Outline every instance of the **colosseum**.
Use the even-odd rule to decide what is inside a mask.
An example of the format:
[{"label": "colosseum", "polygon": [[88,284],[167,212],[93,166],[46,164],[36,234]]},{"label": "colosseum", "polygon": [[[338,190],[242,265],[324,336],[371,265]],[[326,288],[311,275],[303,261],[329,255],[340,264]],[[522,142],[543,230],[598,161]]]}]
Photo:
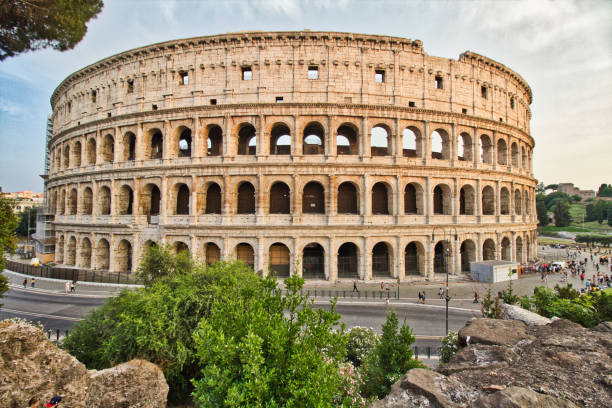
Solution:
[{"label": "colosseum", "polygon": [[365,34],[302,31],[298,32],[243,32],[170,41],[130,50],[96,62],[68,76],[51,95],[53,131],[47,146],[51,165],[45,186],[48,210],[55,214],[56,263],[83,269],[117,272],[133,272],[144,251],[151,245],[168,244],[177,251],[188,250],[200,261],[210,263],[220,259],[240,259],[263,274],[273,271],[281,278],[295,272],[307,279],[413,280],[431,277],[448,269],[452,275],[469,270],[470,261],[501,259],[524,263],[536,255],[535,180],[531,171],[534,141],[529,132],[531,89],[521,76],[500,63],[466,50],[457,60],[426,55],[420,40]]}]

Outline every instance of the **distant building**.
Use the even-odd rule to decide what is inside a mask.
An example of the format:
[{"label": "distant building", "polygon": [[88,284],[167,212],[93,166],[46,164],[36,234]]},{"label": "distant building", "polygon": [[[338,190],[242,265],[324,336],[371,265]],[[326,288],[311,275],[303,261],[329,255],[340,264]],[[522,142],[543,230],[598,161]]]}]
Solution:
[{"label": "distant building", "polygon": [[16,204],[13,211],[17,214],[22,212],[29,208],[34,208],[41,207],[43,203],[43,193],[35,193],[29,190],[20,191],[11,193],[2,193],[3,197],[15,200]]},{"label": "distant building", "polygon": [[589,198],[595,198],[595,190],[581,190],[572,183],[559,183],[557,191],[565,193],[571,196],[577,195],[581,197],[582,200],[585,200]]}]

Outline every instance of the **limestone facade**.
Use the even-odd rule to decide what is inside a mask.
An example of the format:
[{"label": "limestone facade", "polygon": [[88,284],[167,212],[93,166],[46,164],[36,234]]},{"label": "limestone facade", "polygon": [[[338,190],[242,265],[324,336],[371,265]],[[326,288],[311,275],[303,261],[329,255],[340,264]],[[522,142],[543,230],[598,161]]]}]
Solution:
[{"label": "limestone facade", "polygon": [[463,53],[458,60],[427,56],[418,40],[356,34],[305,31],[301,32],[249,32],[173,41],[140,48],[108,58],[70,75],[53,93],[54,136],[49,142],[51,169],[46,185],[49,209],[56,214],[56,262],[81,268],[132,272],[145,248],[154,243],[170,243],[178,250],[187,249],[204,262],[238,257],[265,274],[269,267],[282,276],[295,272],[312,279],[414,279],[442,272],[460,273],[474,260],[503,259],[524,263],[535,256],[535,186],[531,160],[534,141],[529,132],[531,90],[521,77],[503,65],[472,52]]}]

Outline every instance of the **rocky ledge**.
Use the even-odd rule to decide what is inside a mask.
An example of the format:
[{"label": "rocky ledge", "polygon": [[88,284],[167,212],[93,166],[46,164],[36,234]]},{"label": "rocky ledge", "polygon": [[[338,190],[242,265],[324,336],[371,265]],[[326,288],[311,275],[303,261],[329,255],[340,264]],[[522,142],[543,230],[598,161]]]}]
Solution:
[{"label": "rocky ledge", "polygon": [[545,325],[528,325],[521,321],[486,319],[472,319],[468,325],[459,331],[459,340],[465,346],[445,365],[434,371],[419,369],[411,370],[393,385],[391,393],[385,398],[373,404],[372,408],[445,407],[478,407],[487,408],[502,407],[506,408],[521,407],[561,408],[566,407],[610,407],[612,399],[612,332],[606,330],[609,325],[590,330],[566,320],[559,319]]}]

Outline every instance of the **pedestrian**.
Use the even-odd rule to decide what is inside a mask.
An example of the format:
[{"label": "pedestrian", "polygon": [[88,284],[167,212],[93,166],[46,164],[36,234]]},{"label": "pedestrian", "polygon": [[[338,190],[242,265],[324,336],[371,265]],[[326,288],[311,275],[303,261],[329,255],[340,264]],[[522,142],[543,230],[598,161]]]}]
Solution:
[{"label": "pedestrian", "polygon": [[426,296],[425,291],[423,291],[422,296],[422,300],[423,304],[425,304]]},{"label": "pedestrian", "polygon": [[420,303],[422,299],[422,294],[419,290],[418,295],[418,299],[417,303]]},{"label": "pedestrian", "polygon": [[24,279],[22,283],[24,288],[27,288],[27,278],[24,278]]},{"label": "pedestrian", "polygon": [[35,282],[36,282],[35,278],[31,278],[31,287],[34,288],[35,286]]},{"label": "pedestrian", "polygon": [[71,294],[73,292],[75,292],[75,283],[74,281],[70,283],[70,290]]},{"label": "pedestrian", "polygon": [[439,291],[439,298],[442,299],[443,299],[443,292],[444,294],[443,288],[440,288]]},{"label": "pedestrian", "polygon": [[384,282],[382,282],[381,281],[380,288],[381,293],[384,292]]},{"label": "pedestrian", "polygon": [[354,280],[353,285],[353,291],[351,292],[355,292],[359,293],[359,291],[357,287],[357,280]]},{"label": "pedestrian", "polygon": [[581,282],[584,283],[585,276],[583,271],[580,275]]},{"label": "pedestrian", "polygon": [[70,286],[70,284],[67,280],[65,283],[65,292],[66,294],[69,292]]},{"label": "pedestrian", "polygon": [[479,303],[478,298],[478,293],[476,290],[474,293],[474,299],[473,303],[476,304],[478,304]]}]

